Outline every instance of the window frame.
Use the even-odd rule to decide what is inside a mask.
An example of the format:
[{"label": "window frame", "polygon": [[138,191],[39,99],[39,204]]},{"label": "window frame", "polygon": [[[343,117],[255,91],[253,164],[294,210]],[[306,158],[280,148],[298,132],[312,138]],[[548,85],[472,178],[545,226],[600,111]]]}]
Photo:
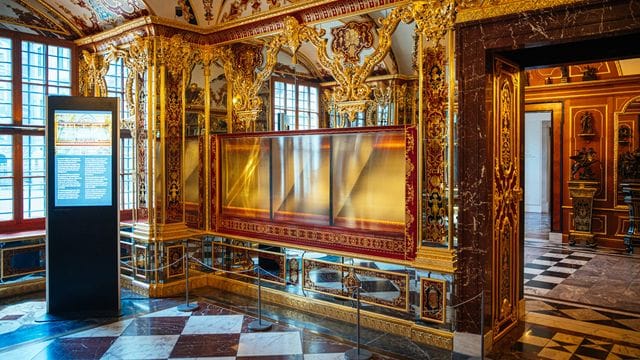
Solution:
[{"label": "window frame", "polygon": [[[314,82],[297,79],[292,79],[285,77],[272,77],[270,86],[271,90],[271,129],[274,131],[292,131],[294,130],[299,131],[314,130],[314,128],[308,128],[300,129],[300,113],[303,112],[309,114],[317,114],[318,124],[317,130],[323,127],[321,115],[322,113],[322,104],[320,100],[321,96],[321,88],[319,84]],[[295,128],[286,130],[284,129],[277,129],[276,123],[277,121],[276,117],[275,84],[276,82],[285,83],[285,94],[284,101],[285,103],[284,112],[292,110],[286,107],[287,100],[286,93],[286,84],[290,84],[294,85],[295,102],[294,100],[295,107],[294,111],[295,115]],[[316,89],[316,101],[318,105],[317,113],[310,110],[300,110],[300,103],[299,92],[300,86],[303,86]]]},{"label": "window frame", "polygon": [[[23,41],[40,43],[48,47],[52,46],[63,47],[70,49],[70,79],[71,83],[70,96],[78,96],[78,47],[71,41],[56,39],[51,39],[35,35],[21,33],[0,28],[0,37],[11,39],[11,61],[12,77],[11,81],[12,91],[11,97],[12,101],[12,124],[0,124],[0,135],[12,135],[13,159],[13,216],[11,220],[0,221],[0,233],[7,233],[34,230],[45,230],[45,217],[39,218],[24,218],[24,200],[23,183],[24,179],[23,166],[23,137],[28,136],[45,136],[45,125],[23,125],[22,46]],[[45,81],[46,94],[48,94],[49,82]],[[48,59],[48,51],[45,51],[45,63]]]}]

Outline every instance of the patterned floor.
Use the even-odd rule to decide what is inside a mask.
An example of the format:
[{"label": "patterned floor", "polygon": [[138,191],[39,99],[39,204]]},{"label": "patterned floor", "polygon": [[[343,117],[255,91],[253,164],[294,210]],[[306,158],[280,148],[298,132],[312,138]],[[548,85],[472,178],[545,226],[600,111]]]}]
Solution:
[{"label": "patterned floor", "polygon": [[569,250],[551,250],[536,258],[531,262],[525,264],[524,269],[524,289],[526,294],[535,295],[544,295],[561,283],[589,262],[596,254]]},{"label": "patterned floor", "polygon": [[524,324],[517,330],[496,344],[489,357],[496,359],[635,359],[640,358],[640,317],[633,314],[582,307],[558,302],[544,301],[533,299],[527,299],[526,305],[527,313]]},{"label": "patterned floor", "polygon": [[[0,353],[0,358],[9,359],[167,359],[212,358],[220,360],[241,359],[258,359],[262,360],[291,359],[319,360],[342,359],[345,351],[352,348],[350,345],[295,328],[275,323],[270,331],[262,332],[253,332],[248,329],[248,324],[257,319],[215,305],[202,300],[199,309],[191,313],[180,312],[175,307],[141,316],[97,327],[49,340],[22,346]],[[375,354],[376,359],[389,359],[381,355]]]}]

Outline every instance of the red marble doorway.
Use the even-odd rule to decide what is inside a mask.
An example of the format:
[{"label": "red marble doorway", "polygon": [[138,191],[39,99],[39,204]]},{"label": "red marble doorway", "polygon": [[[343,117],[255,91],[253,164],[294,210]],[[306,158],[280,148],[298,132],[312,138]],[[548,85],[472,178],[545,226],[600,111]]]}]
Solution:
[{"label": "red marble doorway", "polygon": [[[496,144],[501,139],[495,136],[494,94],[493,89],[494,61],[498,55],[505,57],[521,68],[564,63],[572,61],[585,61],[607,57],[637,56],[640,51],[636,45],[640,40],[640,9],[635,1],[586,1],[581,3],[476,22],[457,24],[456,31],[457,74],[459,87],[459,171],[460,177],[458,270],[456,274],[455,294],[459,303],[471,299],[481,291],[485,291],[485,299],[495,299],[485,306],[484,320],[485,328],[480,330],[479,300],[471,301],[458,309],[456,316],[458,330],[486,334],[492,332],[496,324],[494,315],[502,305],[494,300],[501,298],[494,293],[500,289],[498,272],[508,272],[511,279],[521,277],[523,253],[521,244],[509,244],[520,248],[517,254],[511,253],[518,260],[505,267],[498,267],[494,255],[496,248],[494,212],[504,198],[495,197],[494,187]],[[522,281],[516,290],[520,298],[523,294]],[[489,343],[498,335],[491,333],[488,337]],[[511,241],[520,241],[516,236]]]}]

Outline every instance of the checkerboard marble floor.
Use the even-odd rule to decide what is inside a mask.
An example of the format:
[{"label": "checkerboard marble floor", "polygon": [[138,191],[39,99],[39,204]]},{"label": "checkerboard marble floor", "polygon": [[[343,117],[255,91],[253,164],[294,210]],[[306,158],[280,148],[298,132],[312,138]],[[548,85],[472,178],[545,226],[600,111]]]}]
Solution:
[{"label": "checkerboard marble floor", "polygon": [[596,255],[591,253],[559,249],[561,250],[550,250],[529,263],[526,263],[524,267],[524,290],[526,294],[533,295],[545,295],[551,290],[589,262]]},{"label": "checkerboard marble floor", "polygon": [[529,299],[526,302],[526,311],[525,320],[522,325],[496,344],[489,357],[495,359],[565,359],[569,360],[578,359],[603,359],[612,360],[640,358],[640,316],[635,314],[584,307],[571,304],[546,300]]},{"label": "checkerboard marble floor", "polygon": [[[192,313],[178,311],[175,307],[120,321],[80,331],[53,339],[20,346],[0,353],[1,359],[187,359],[202,358],[222,360],[239,359],[255,359],[264,360],[287,359],[316,360],[343,359],[344,352],[353,346],[289,326],[276,324],[267,332],[253,332],[248,329],[248,324],[257,319],[218,306],[203,300],[199,302],[200,308]],[[384,356],[376,354],[376,359],[389,359]]]}]

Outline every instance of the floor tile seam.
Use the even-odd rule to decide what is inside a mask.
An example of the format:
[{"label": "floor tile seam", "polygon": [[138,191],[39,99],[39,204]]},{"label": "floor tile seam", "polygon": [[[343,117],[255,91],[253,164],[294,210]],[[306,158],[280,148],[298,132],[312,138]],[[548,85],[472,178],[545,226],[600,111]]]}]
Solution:
[{"label": "floor tile seam", "polygon": [[[604,325],[595,324],[573,319],[568,319],[546,314],[532,313],[525,314],[525,322],[558,330],[555,332],[563,331],[567,331],[590,336],[621,342],[628,343],[636,346],[640,345],[640,332],[616,328]],[[553,326],[554,321],[558,323],[558,326]]]},{"label": "floor tile seam", "polygon": [[631,317],[640,319],[640,313],[635,313],[617,309],[613,309],[580,303],[570,302],[572,301],[566,301],[550,298],[545,297],[541,297],[534,295],[529,295],[525,294],[525,299],[528,298],[534,300],[541,301],[547,303],[555,303],[565,305],[574,306],[575,308],[588,309],[599,311],[608,312],[620,315],[631,316]]}]

